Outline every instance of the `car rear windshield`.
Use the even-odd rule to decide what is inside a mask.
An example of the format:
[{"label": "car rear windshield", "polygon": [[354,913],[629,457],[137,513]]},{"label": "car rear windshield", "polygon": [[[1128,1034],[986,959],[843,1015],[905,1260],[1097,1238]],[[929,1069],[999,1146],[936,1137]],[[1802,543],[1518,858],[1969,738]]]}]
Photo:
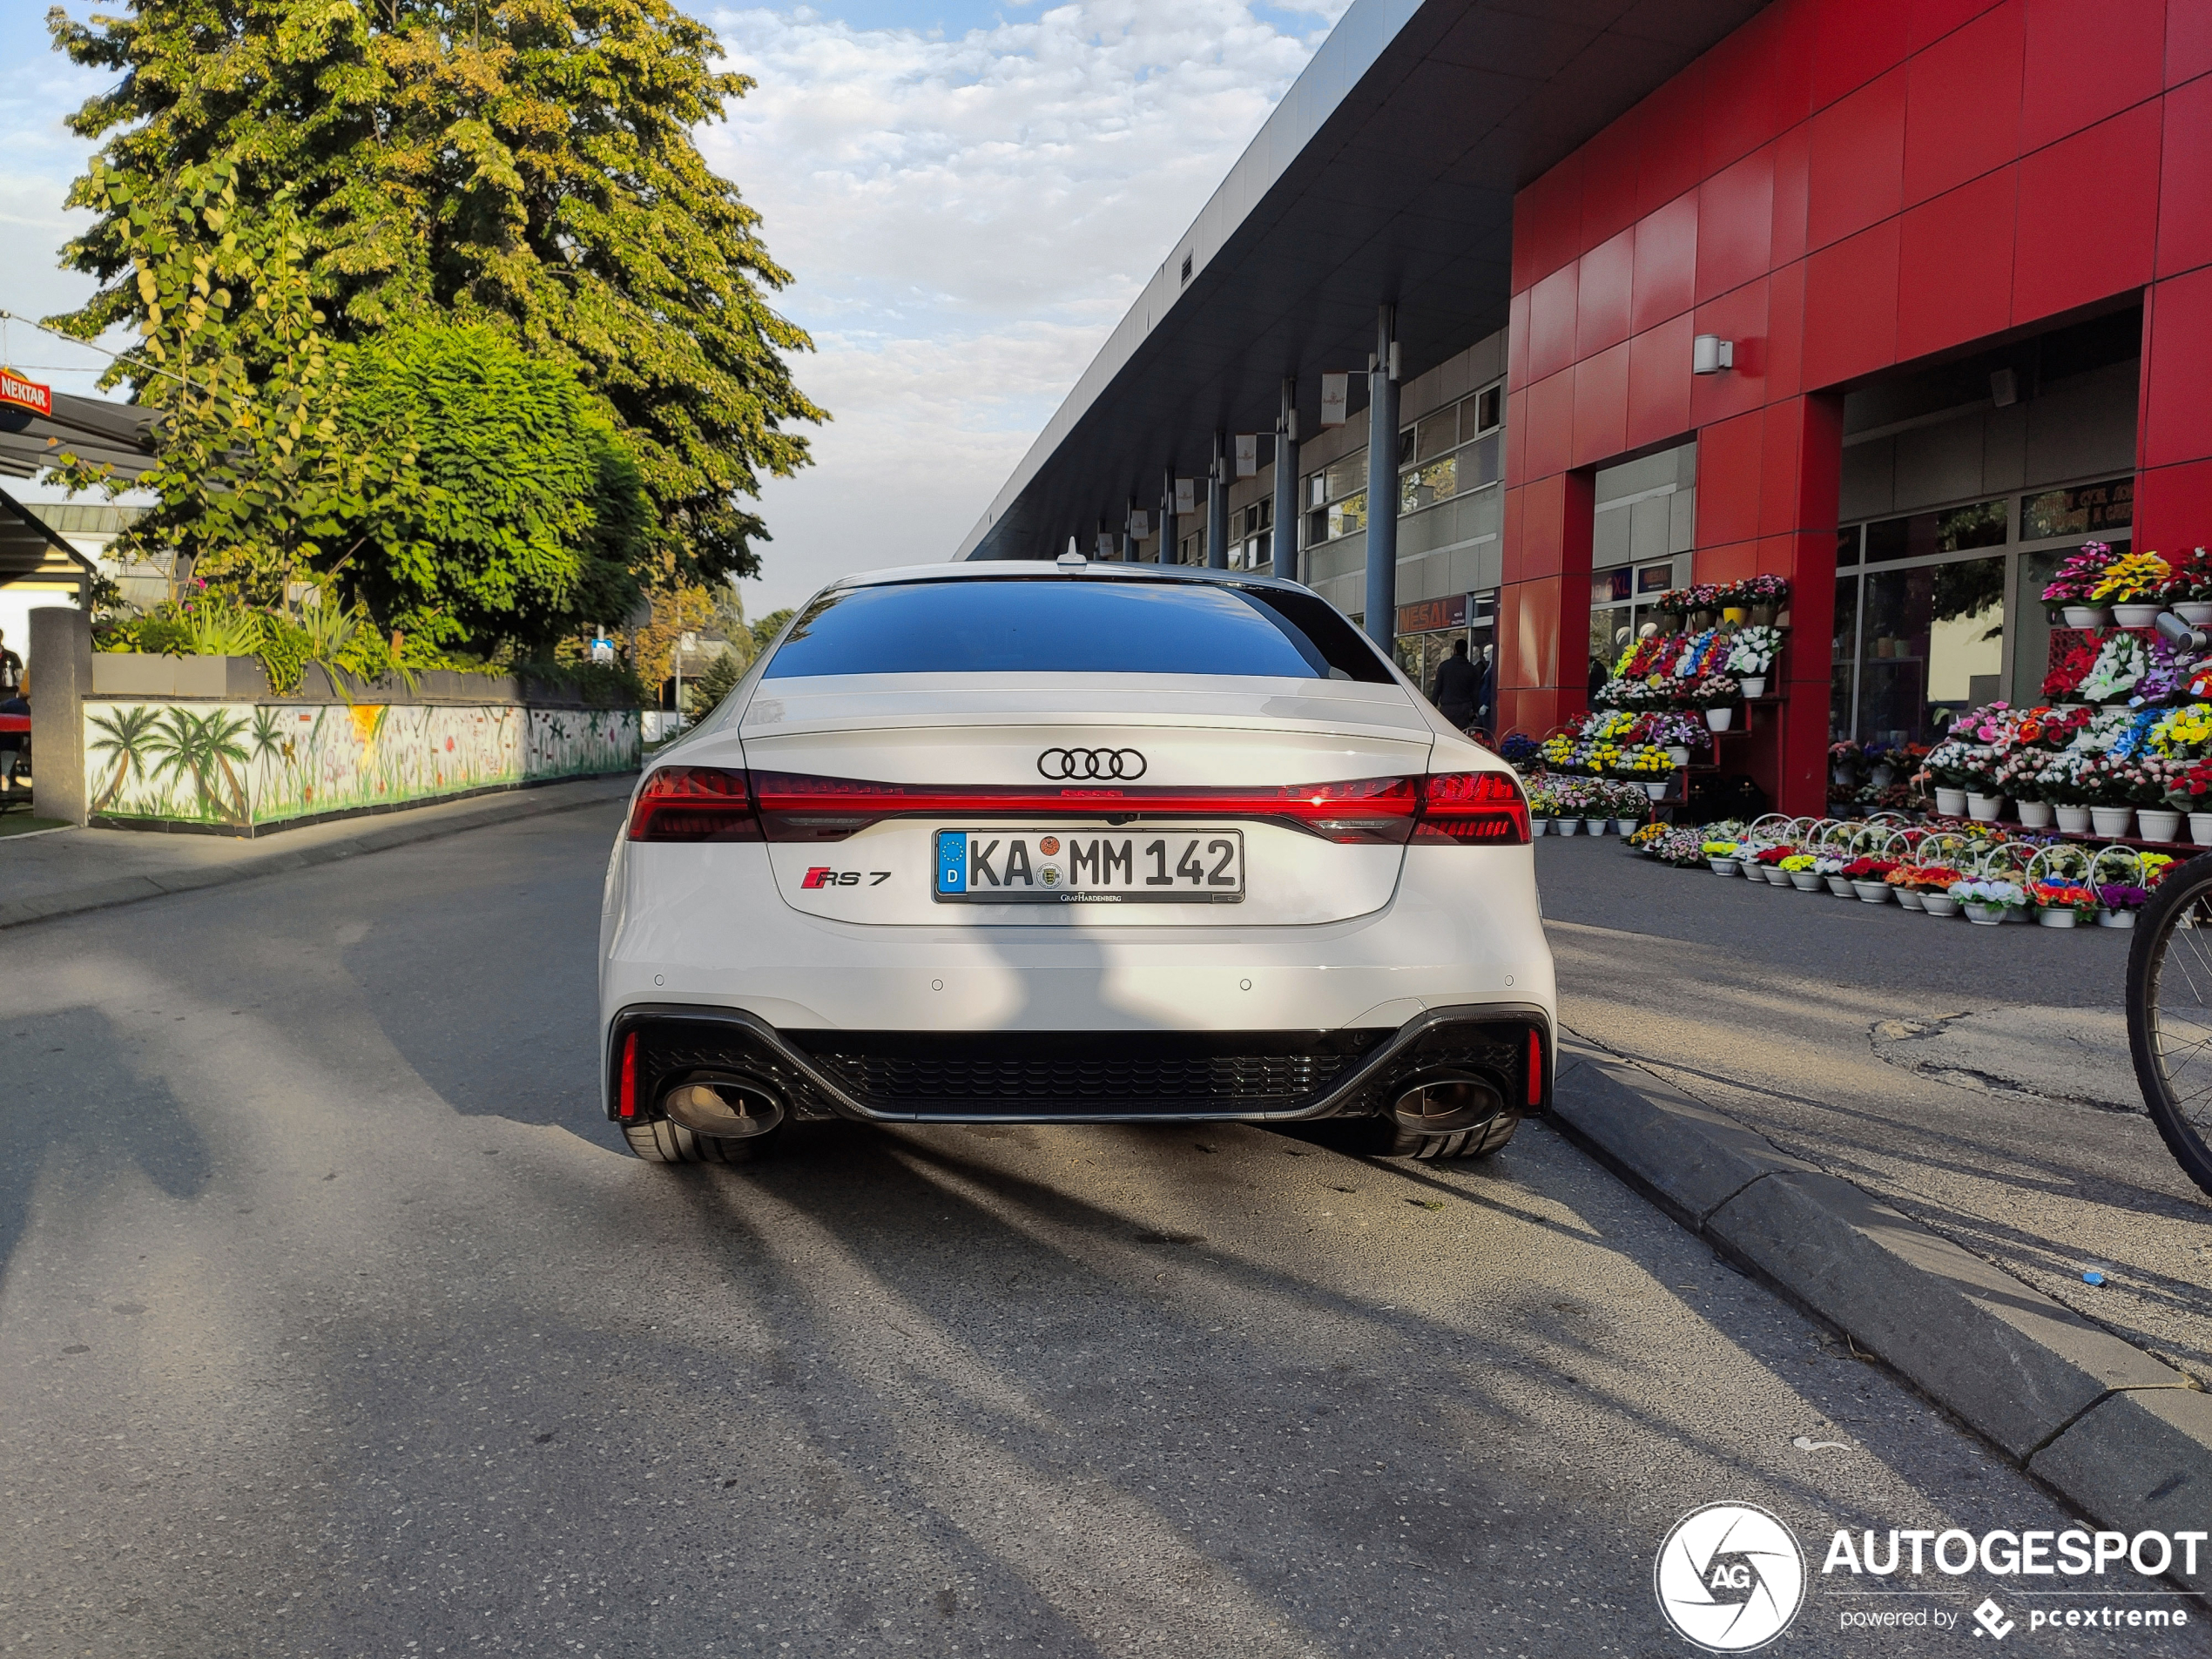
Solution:
[{"label": "car rear windshield", "polygon": [[1068,577],[974,578],[860,587],[824,596],[802,615],[765,669],[766,678],[954,672],[1066,672],[1201,675],[1391,682],[1391,675],[1378,654],[1339,612],[1314,595],[1244,584]]}]

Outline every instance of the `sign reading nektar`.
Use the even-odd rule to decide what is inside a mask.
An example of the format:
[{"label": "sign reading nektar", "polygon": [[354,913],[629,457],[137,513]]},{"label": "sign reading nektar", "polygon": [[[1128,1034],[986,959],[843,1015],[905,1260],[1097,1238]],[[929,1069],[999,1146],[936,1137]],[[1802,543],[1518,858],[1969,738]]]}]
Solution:
[{"label": "sign reading nektar", "polygon": [[3,368],[0,368],[0,403],[23,408],[44,416],[51,417],[52,411],[52,397],[51,386],[27,380]]}]

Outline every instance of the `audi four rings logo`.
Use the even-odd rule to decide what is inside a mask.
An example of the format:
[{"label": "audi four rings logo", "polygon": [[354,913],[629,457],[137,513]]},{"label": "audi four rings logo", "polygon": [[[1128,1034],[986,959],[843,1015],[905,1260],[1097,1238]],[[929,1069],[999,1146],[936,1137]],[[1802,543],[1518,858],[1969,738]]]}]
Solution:
[{"label": "audi four rings logo", "polygon": [[1050,780],[1079,780],[1115,779],[1130,782],[1143,776],[1148,767],[1144,756],[1132,749],[1085,749],[1052,748],[1041,754],[1036,764],[1041,775]]}]

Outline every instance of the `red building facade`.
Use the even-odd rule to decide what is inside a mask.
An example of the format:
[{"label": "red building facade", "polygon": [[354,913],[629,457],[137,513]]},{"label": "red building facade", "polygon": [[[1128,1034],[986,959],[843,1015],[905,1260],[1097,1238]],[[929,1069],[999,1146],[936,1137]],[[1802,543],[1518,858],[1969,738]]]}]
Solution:
[{"label": "red building facade", "polygon": [[[1515,204],[1500,646],[1501,728],[1540,732],[1584,710],[1595,478],[1597,469],[1694,439],[1698,446],[1695,581],[1723,582],[1764,571],[1790,577],[1794,591],[1778,730],[1750,765],[1784,811],[1823,810],[1844,395],[1887,376],[2123,306],[2142,306],[2134,546],[2170,551],[2212,540],[2212,0],[1779,0],[1521,192]],[[1702,334],[1735,341],[1732,369],[1693,374],[1692,339]]]}]

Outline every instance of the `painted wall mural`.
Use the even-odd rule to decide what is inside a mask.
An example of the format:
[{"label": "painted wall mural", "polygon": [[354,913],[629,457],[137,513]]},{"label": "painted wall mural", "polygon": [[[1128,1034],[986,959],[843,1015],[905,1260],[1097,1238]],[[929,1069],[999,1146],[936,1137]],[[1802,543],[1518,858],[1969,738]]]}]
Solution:
[{"label": "painted wall mural", "polygon": [[290,819],[398,805],[498,786],[636,769],[641,760],[640,726],[637,711],[532,708],[510,705],[273,705],[92,700],[85,703],[85,760],[90,814],[116,821],[180,821],[244,830]]}]

